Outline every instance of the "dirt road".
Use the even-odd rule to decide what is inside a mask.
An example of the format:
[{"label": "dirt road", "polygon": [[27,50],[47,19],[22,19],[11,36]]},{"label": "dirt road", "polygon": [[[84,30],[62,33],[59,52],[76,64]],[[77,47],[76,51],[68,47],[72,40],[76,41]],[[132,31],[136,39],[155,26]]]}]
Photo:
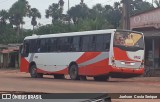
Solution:
[{"label": "dirt road", "polygon": [[[97,82],[90,78],[89,77],[87,81],[78,81],[70,80],[67,76],[66,78],[68,79],[55,79],[51,76],[44,76],[44,78],[30,78],[30,75],[27,73],[22,73],[17,70],[0,70],[0,91],[17,91],[36,92],[55,93],[160,93],[160,77],[148,77],[144,78],[144,77],[135,78],[125,79],[111,78],[109,82]],[[138,100],[132,100],[134,99],[126,100],[127,99],[124,100],[114,99],[114,102],[133,102],[137,101],[138,102]],[[144,102],[160,102],[160,100],[149,100],[145,101],[145,99]],[[142,102],[143,100],[139,100],[139,102]]]}]

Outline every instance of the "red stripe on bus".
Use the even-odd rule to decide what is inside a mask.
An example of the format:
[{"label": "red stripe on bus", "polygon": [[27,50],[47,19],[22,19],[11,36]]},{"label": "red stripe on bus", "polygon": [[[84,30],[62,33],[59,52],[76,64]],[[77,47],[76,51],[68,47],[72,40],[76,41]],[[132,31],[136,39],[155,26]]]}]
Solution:
[{"label": "red stripe on bus", "polygon": [[107,59],[109,58],[105,59],[101,61],[95,63],[85,66],[79,67],[79,75],[96,76],[99,75],[108,74],[111,70],[111,66],[109,65],[108,64],[109,59]]},{"label": "red stripe on bus", "polygon": [[94,58],[102,52],[86,52],[79,58],[78,59],[76,62],[79,64],[85,62]]},{"label": "red stripe on bus", "polygon": [[136,62],[134,61],[138,62],[140,62],[129,58],[127,54],[127,51],[124,51],[116,47],[112,48],[114,49],[114,56],[115,60],[120,60],[129,61],[133,61]]}]

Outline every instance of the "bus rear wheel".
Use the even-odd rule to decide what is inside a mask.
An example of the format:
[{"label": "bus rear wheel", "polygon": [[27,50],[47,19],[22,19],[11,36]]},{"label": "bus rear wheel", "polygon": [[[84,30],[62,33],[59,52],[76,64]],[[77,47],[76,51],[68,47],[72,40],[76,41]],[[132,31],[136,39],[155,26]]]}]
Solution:
[{"label": "bus rear wheel", "polygon": [[43,74],[41,73],[37,73],[36,68],[37,70],[36,65],[32,65],[30,69],[30,72],[31,78],[43,78]]},{"label": "bus rear wheel", "polygon": [[58,76],[58,74],[53,76],[55,77],[53,78],[58,79],[64,79],[64,75],[59,74]]},{"label": "bus rear wheel", "polygon": [[109,75],[102,75],[100,76],[95,76],[94,79],[96,81],[108,81],[109,79]]},{"label": "bus rear wheel", "polygon": [[74,64],[70,66],[69,71],[70,78],[73,80],[79,80],[78,71],[78,66],[75,64]]}]

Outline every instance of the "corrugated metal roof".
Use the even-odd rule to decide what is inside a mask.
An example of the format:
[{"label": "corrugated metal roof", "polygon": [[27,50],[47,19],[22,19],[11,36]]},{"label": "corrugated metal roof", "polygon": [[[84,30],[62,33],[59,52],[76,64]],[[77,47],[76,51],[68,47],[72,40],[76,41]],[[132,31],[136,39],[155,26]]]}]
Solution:
[{"label": "corrugated metal roof", "polygon": [[0,48],[4,48],[8,47],[8,45],[0,44]]},{"label": "corrugated metal roof", "polygon": [[0,52],[1,53],[7,53],[16,52],[14,50],[10,49],[5,49],[1,51]]},{"label": "corrugated metal roof", "polygon": [[142,14],[152,12],[152,11],[160,9],[160,7],[156,7],[158,8],[153,8],[149,10],[138,13],[134,15],[131,15],[131,17],[132,17]]},{"label": "corrugated metal roof", "polygon": [[141,31],[143,32],[145,37],[160,37],[160,30],[155,30],[151,31]]}]

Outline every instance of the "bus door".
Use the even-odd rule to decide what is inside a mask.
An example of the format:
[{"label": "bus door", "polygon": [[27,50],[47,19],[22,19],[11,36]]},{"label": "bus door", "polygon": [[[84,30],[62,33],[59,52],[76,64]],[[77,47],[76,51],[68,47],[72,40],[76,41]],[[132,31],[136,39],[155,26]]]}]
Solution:
[{"label": "bus door", "polygon": [[23,46],[22,47],[20,51],[21,56],[21,60],[20,63],[21,61],[20,66],[20,70],[23,72],[27,72],[28,70],[29,64],[28,60],[29,52],[29,41],[28,40],[24,40]]}]

